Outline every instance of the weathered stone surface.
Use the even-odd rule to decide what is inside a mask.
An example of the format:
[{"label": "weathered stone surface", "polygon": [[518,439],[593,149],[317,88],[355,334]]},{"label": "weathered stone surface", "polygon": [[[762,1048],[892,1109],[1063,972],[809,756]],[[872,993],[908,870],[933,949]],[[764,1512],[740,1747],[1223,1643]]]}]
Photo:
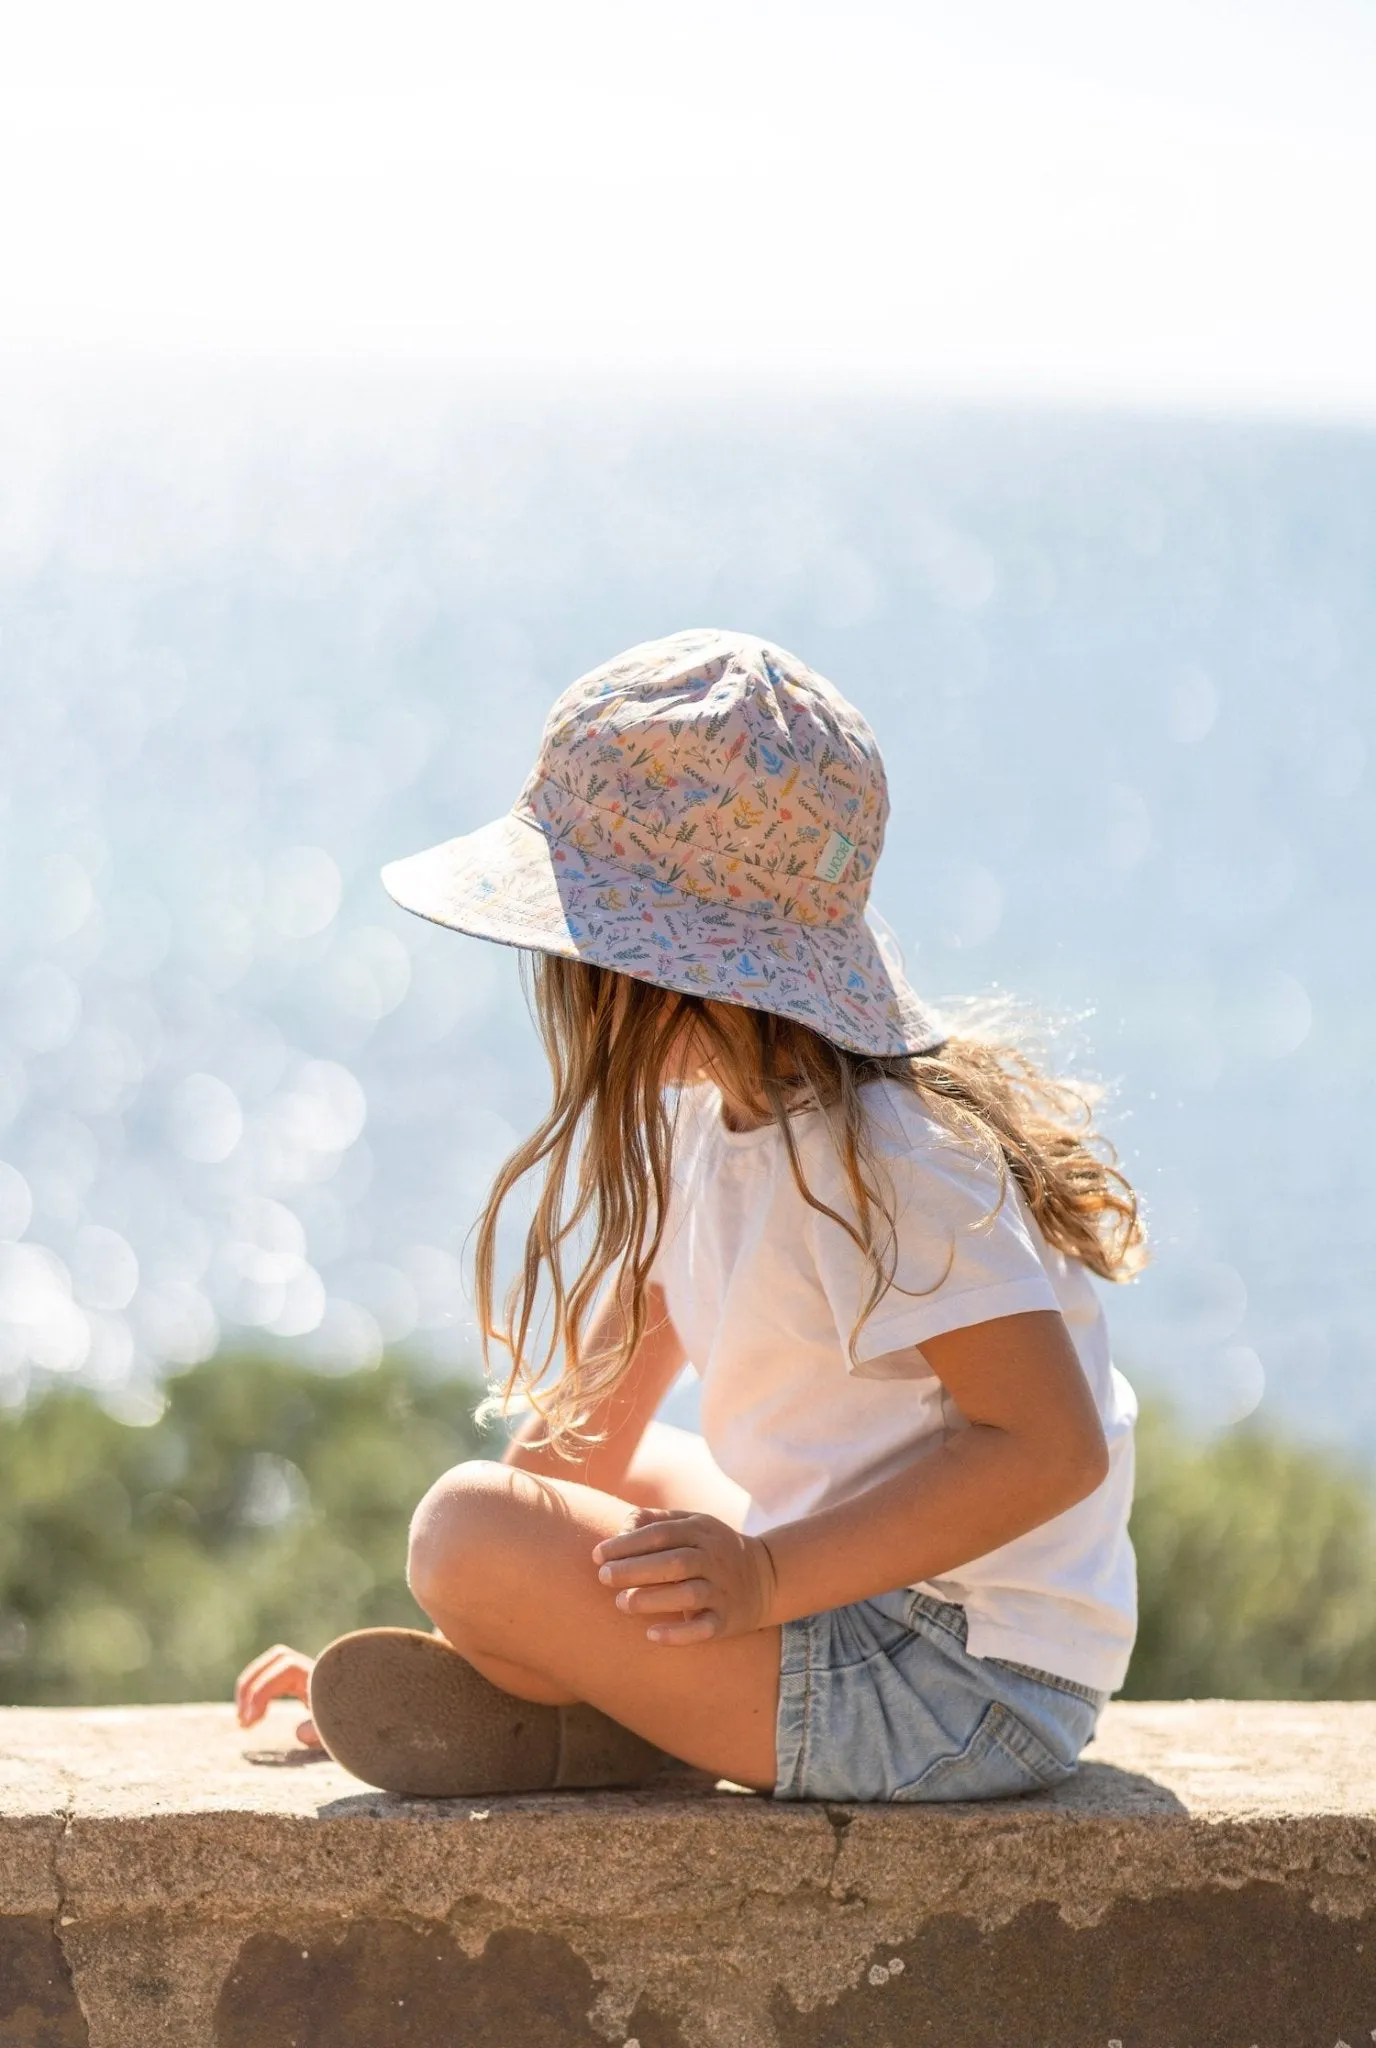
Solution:
[{"label": "weathered stone surface", "polygon": [[[341,1939],[331,1930],[304,1947],[269,1934],[250,1937],[222,1989],[214,2020],[216,2048],[258,2048],[266,2041],[291,2042],[298,2048],[372,2048],[384,2041],[398,2048],[428,2048],[460,2034],[466,2044],[522,2044],[522,2048],[604,2048],[608,2037],[590,2021],[597,1988],[587,1964],[557,1935],[502,1929],[471,1959],[445,1929],[416,1929],[394,1920],[355,1923]],[[627,2023],[643,2048],[689,2048],[680,2028],[639,2000]]]},{"label": "weathered stone surface", "polygon": [[88,2035],[56,1927],[47,1917],[14,1915],[0,1918],[0,2041],[14,2048],[87,2048]]},{"label": "weathered stone surface", "polygon": [[1315,1913],[1304,1899],[1270,1884],[1250,1884],[1235,1892],[1202,1889],[1117,1901],[1095,1927],[1075,1928],[1049,1904],[1029,1906],[989,1934],[955,1914],[929,1920],[915,1940],[875,1951],[858,1984],[833,2001],[800,2013],[783,1990],[775,1994],[771,2013],[781,2042],[800,2048],[941,2048],[953,2042],[1017,2043],[1019,2048],[1063,2048],[1116,2041],[1146,2048],[1239,2048],[1240,2043],[1354,2045],[1376,2036],[1376,1911],[1341,1922]]},{"label": "weathered stone surface", "polygon": [[[0,1732],[0,1914],[52,1914],[56,1909],[55,1850],[65,1825],[71,1781],[59,1762],[56,1744],[44,1744],[33,1750],[22,1742],[11,1748]],[[0,1709],[0,1731],[9,1717]]]},{"label": "weathered stone surface", "polygon": [[640,1792],[437,1802],[390,1800],[292,1747],[293,1709],[275,1709],[266,1735],[241,1736],[227,1707],[0,1712],[0,1962],[0,2048],[412,2048],[639,2042],[641,2048],[840,2048],[841,2043],[1042,2048],[1358,2048],[1376,2036],[1376,1705],[1206,1702],[1110,1705],[1076,1779],[1055,1793],[968,1806],[786,1807],[682,1772]]}]

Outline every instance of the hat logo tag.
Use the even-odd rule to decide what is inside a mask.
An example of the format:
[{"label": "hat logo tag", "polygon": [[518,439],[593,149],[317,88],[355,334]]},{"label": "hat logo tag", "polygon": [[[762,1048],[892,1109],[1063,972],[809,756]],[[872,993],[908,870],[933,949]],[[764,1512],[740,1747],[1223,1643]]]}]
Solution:
[{"label": "hat logo tag", "polygon": [[816,877],[828,883],[838,883],[843,880],[855,852],[855,845],[848,837],[833,830],[818,857],[814,871]]}]

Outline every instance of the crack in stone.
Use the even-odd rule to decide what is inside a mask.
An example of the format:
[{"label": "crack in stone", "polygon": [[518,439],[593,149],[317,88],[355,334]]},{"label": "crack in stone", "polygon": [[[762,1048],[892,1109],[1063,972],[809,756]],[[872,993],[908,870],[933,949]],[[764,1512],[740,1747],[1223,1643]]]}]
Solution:
[{"label": "crack in stone", "polygon": [[65,1791],[64,1801],[57,1814],[63,1825],[53,1844],[51,1863],[52,1876],[56,1897],[53,1932],[64,1972],[80,2017],[84,2034],[90,2040],[90,2015],[86,2007],[80,1982],[68,1944],[67,1929],[75,1919],[67,1910],[69,1902],[64,1851],[76,1818],[77,1780],[70,1773],[62,1772]]},{"label": "crack in stone", "polygon": [[838,1896],[834,1890],[835,1879],[847,1832],[856,1816],[845,1808],[825,1803],[822,1810],[833,1837],[831,1857],[826,1874],[824,1888],[828,1896],[835,1897],[841,1896],[841,1903],[858,1903],[863,1895],[851,1893]]}]

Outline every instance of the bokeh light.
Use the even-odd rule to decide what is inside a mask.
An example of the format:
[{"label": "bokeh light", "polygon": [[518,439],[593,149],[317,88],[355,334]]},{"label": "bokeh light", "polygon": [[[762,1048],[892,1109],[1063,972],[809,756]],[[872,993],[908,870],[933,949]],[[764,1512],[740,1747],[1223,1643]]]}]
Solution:
[{"label": "bokeh light", "polygon": [[[0,555],[19,713],[5,759],[4,893],[0,910],[0,1388],[10,1401],[48,1376],[80,1378],[146,1416],[160,1375],[239,1335],[340,1371],[400,1342],[452,1363],[476,1348],[464,1245],[494,1169],[536,1116],[545,1086],[512,955],[405,917],[376,879],[384,860],[486,822],[516,795],[551,698],[574,674],[635,639],[698,620],[755,626],[806,655],[864,706],[884,743],[895,807],[875,897],[918,984],[934,996],[1010,991],[1062,1020],[1063,1052],[1111,1084],[1104,1118],[1147,1202],[1157,1266],[1107,1302],[1121,1360],[1222,1427],[1259,1401],[1376,1448],[1376,1312],[1367,1250],[1376,1228],[1362,1145],[1373,1089],[1371,543],[1376,467],[1369,440],[1298,428],[944,413],[914,406],[553,393],[535,407],[372,381],[333,391],[224,383],[232,434],[187,436],[200,396],[135,394],[117,442],[103,413],[61,425],[0,476],[0,501],[27,493],[25,544]],[[99,534],[79,512],[100,478],[108,506]]]}]

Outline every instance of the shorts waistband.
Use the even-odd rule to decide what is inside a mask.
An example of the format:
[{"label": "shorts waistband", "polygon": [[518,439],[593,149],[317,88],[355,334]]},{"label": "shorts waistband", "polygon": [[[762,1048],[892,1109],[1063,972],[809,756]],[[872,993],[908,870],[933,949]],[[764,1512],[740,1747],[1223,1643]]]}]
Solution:
[{"label": "shorts waistband", "polygon": [[[914,1589],[909,1596],[909,1615],[920,1614],[955,1636],[961,1648],[966,1649],[968,1633],[968,1614],[964,1606],[958,1603],[943,1601],[932,1595]],[[992,1656],[978,1661],[996,1665],[1100,1706],[1108,1701],[1110,1694],[1064,1676],[1013,1660]]]}]

